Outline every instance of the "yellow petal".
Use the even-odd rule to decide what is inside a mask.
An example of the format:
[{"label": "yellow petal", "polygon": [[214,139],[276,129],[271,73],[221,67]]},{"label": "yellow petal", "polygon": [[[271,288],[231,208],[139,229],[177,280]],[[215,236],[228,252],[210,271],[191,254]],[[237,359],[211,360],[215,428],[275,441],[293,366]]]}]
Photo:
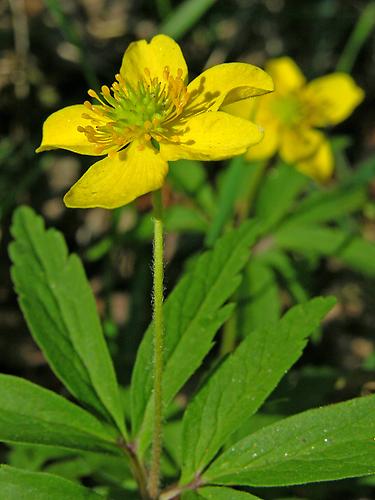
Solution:
[{"label": "yellow petal", "polygon": [[74,208],[85,208],[100,207],[110,209],[116,208],[131,202],[137,197],[160,188],[163,184],[168,171],[168,166],[157,151],[149,145],[145,146],[143,150],[139,150],[139,145],[134,141],[129,147],[117,154],[112,158],[108,157],[92,165],[86,173],[78,180],[64,197],[64,201],[67,207]]},{"label": "yellow petal", "polygon": [[250,160],[260,160],[269,158],[273,156],[276,152],[279,145],[280,135],[278,121],[269,121],[266,123],[262,123],[264,130],[264,134],[263,138],[259,143],[254,146],[250,147],[246,154],[246,158]]},{"label": "yellow petal", "polygon": [[221,107],[220,110],[233,115],[246,119],[253,119],[254,114],[260,99],[264,99],[264,97],[258,99],[250,98],[234,102]]},{"label": "yellow petal", "polygon": [[270,74],[274,81],[275,88],[275,92],[283,94],[293,92],[301,88],[305,83],[305,77],[295,62],[290,57],[279,57],[281,58],[271,59],[266,65],[266,71]]},{"label": "yellow petal", "polygon": [[358,87],[352,78],[348,74],[342,73],[334,73],[329,75],[318,78],[308,84],[303,95],[309,108],[311,108],[310,119],[311,124],[319,127],[323,127],[336,124],[346,119],[364,98],[364,93],[362,89]]},{"label": "yellow petal", "polygon": [[322,183],[326,182],[331,179],[334,169],[334,159],[331,147],[328,141],[324,140],[321,144],[316,153],[306,160],[297,163],[296,166],[297,169],[306,175],[312,178],[318,182]]},{"label": "yellow petal", "polygon": [[249,64],[243,63],[225,63],[213,67],[205,71],[188,85],[188,90],[190,97],[188,104],[185,108],[187,112],[206,110],[216,111],[221,107],[243,99],[264,94],[273,91],[273,83],[271,77],[265,72],[259,68]]},{"label": "yellow petal", "polygon": [[61,148],[78,153],[88,155],[99,156],[95,149],[95,144],[89,142],[85,134],[77,130],[77,126],[86,126],[90,124],[90,120],[82,118],[82,114],[94,114],[83,105],[72,105],[64,108],[54,113],[47,118],[43,125],[42,141],[40,147],[35,151],[38,153],[43,151]]},{"label": "yellow petal", "polygon": [[188,121],[185,132],[181,135],[179,143],[160,143],[160,153],[167,160],[176,160],[182,158],[188,159],[209,160],[220,160],[244,153],[250,145],[258,143],[262,137],[262,132],[260,128],[251,122],[219,111],[220,112],[210,112],[201,114],[194,117]]},{"label": "yellow petal", "polygon": [[291,129],[288,128],[281,131],[280,138],[281,145],[280,150],[280,155],[286,162],[293,163],[308,158],[316,152],[324,140],[324,137],[322,133],[316,130],[312,129],[297,128]]},{"label": "yellow petal", "polygon": [[181,77],[185,82],[188,72],[186,62],[179,46],[173,39],[165,35],[156,35],[149,43],[145,40],[134,42],[129,45],[123,57],[120,73],[133,87],[137,87],[139,81],[145,77],[145,68],[150,71],[151,79],[156,77],[163,82],[163,76],[164,68],[168,66],[171,76],[176,77],[179,70],[181,71]]}]

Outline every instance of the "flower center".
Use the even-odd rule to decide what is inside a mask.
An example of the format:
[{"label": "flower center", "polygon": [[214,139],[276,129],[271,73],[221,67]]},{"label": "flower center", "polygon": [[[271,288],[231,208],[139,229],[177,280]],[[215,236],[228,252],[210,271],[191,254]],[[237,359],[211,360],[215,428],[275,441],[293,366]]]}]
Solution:
[{"label": "flower center", "polygon": [[286,95],[284,96],[279,96],[272,102],[273,111],[279,118],[282,123],[287,126],[291,126],[295,125],[299,123],[302,117],[302,112],[300,100],[296,96],[292,95]]},{"label": "flower center", "polygon": [[134,87],[119,74],[116,75],[116,80],[111,87],[103,86],[99,95],[93,89],[88,91],[89,96],[95,99],[99,104],[93,104],[86,100],[84,104],[92,113],[83,113],[83,118],[91,121],[90,125],[78,126],[78,131],[85,134],[89,142],[94,143],[98,154],[106,153],[112,155],[136,138],[140,143],[140,148],[144,148],[145,144],[152,139],[158,142],[164,139],[177,140],[176,133],[174,129],[175,120],[180,116],[190,96],[182,79],[183,72],[180,68],[175,77],[171,75],[168,67],[165,66],[161,81],[156,77],[152,77],[148,68],[144,70],[144,77]]}]

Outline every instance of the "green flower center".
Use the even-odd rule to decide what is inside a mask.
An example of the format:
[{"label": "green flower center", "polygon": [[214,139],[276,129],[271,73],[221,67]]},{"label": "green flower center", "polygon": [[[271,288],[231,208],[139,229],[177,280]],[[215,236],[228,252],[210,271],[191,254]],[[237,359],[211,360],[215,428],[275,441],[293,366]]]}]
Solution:
[{"label": "green flower center", "polygon": [[83,118],[91,121],[90,125],[78,127],[78,131],[85,134],[89,142],[96,144],[96,151],[100,154],[107,153],[111,155],[125,146],[134,139],[138,139],[140,147],[144,147],[147,142],[153,140],[159,142],[167,137],[177,140],[173,126],[176,119],[182,112],[190,96],[182,79],[183,70],[178,70],[176,78],[171,75],[168,67],[164,67],[162,80],[151,76],[147,67],[144,71],[145,76],[138,82],[136,87],[131,85],[120,75],[116,75],[116,80],[111,87],[103,86],[99,95],[93,90],[89,89],[88,94],[100,104],[94,104],[88,101],[83,104],[93,113],[83,113]]},{"label": "green flower center", "polygon": [[293,95],[286,95],[284,96],[278,96],[278,98],[273,100],[272,106],[272,110],[282,123],[287,126],[292,126],[298,124],[302,118],[302,114],[301,103],[297,96]]}]

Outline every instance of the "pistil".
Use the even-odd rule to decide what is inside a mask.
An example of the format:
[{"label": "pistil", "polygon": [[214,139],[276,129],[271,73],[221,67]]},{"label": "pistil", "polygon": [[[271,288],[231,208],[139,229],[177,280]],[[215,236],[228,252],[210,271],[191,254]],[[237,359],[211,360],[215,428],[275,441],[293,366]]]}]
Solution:
[{"label": "pistil", "polygon": [[92,121],[90,125],[78,126],[78,131],[85,134],[89,142],[94,143],[98,154],[106,153],[111,156],[126,146],[130,141],[137,139],[141,148],[153,140],[157,142],[168,139],[177,141],[174,127],[189,99],[189,95],[182,79],[183,71],[179,69],[176,76],[172,76],[167,65],[163,71],[162,80],[152,76],[148,68],[144,69],[144,76],[135,88],[119,74],[116,75],[116,80],[110,88],[104,85],[101,89],[100,95],[91,88],[88,92],[89,96],[96,100],[98,105],[85,100],[84,106],[91,112],[82,114],[83,119]]}]

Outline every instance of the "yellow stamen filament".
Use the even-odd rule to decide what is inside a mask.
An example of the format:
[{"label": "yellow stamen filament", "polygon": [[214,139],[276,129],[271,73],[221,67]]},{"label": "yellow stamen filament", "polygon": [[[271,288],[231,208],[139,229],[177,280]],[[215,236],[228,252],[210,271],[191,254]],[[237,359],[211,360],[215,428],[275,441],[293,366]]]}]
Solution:
[{"label": "yellow stamen filament", "polygon": [[149,68],[144,68],[144,77],[134,86],[125,80],[121,74],[115,74],[115,81],[110,88],[104,84],[101,88],[100,95],[92,89],[88,90],[88,95],[99,103],[94,105],[89,101],[85,101],[84,105],[88,112],[83,114],[81,118],[91,121],[90,125],[78,127],[78,131],[85,134],[89,142],[94,143],[98,154],[107,154],[111,156],[135,139],[139,141],[142,148],[153,139],[159,142],[164,139],[178,140],[174,127],[177,119],[181,114],[189,99],[189,95],[182,79],[183,75],[183,69],[177,69],[176,77],[172,75],[168,66],[163,69],[161,81],[157,76],[152,75]]}]

